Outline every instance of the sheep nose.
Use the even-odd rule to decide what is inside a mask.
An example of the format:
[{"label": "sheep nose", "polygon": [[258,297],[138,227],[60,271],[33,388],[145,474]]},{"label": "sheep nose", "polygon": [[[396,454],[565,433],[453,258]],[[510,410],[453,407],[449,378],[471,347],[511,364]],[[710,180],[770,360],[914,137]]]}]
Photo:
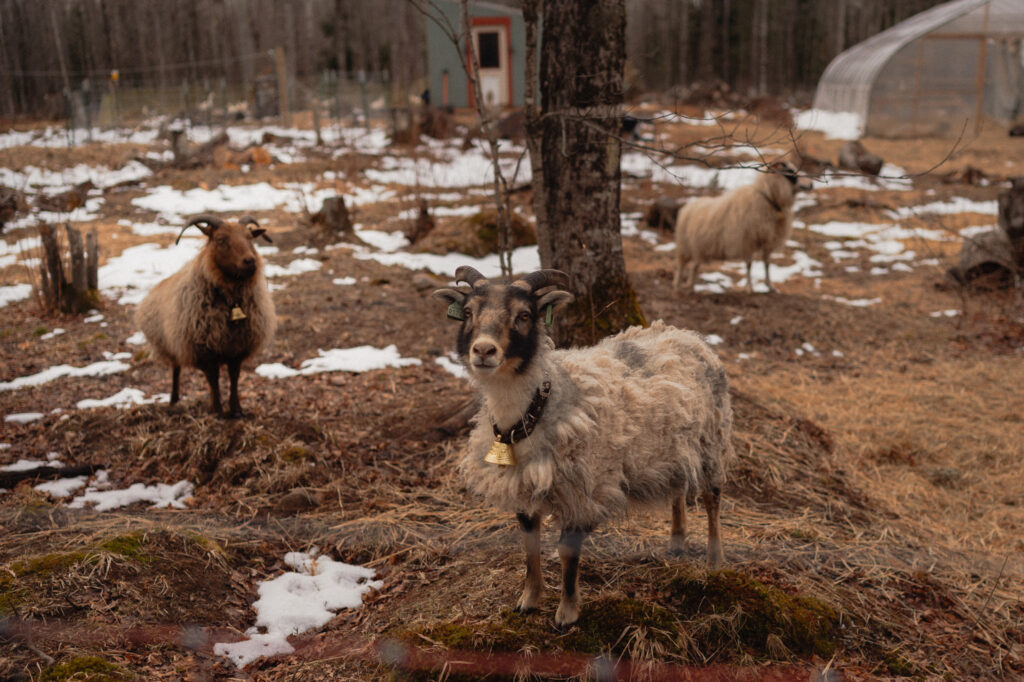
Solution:
[{"label": "sheep nose", "polygon": [[243,265],[247,268],[254,268],[256,263],[254,257],[249,256],[243,259]]},{"label": "sheep nose", "polygon": [[473,344],[472,349],[473,354],[482,358],[488,358],[494,356],[497,351],[497,346],[492,342],[480,340]]}]

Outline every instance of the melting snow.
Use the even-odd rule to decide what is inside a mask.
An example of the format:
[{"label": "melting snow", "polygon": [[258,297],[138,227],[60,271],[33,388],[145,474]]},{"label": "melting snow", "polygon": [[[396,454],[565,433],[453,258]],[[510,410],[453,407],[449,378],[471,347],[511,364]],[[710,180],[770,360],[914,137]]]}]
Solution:
[{"label": "melting snow", "polygon": [[303,361],[297,371],[281,363],[262,364],[256,367],[255,373],[266,378],[275,379],[335,371],[362,372],[391,367],[401,367],[421,364],[420,360],[413,358],[402,358],[396,346],[392,344],[381,350],[368,345],[345,349],[318,350],[319,357]]},{"label": "melting snow", "polygon": [[283,562],[294,570],[263,582],[258,589],[259,599],[252,604],[257,616],[255,625],[246,632],[249,639],[232,643],[216,643],[213,648],[214,654],[230,658],[237,666],[242,667],[263,656],[291,653],[295,649],[288,643],[288,636],[302,633],[321,627],[331,620],[337,611],[344,608],[359,608],[365,593],[383,586],[383,582],[372,580],[376,573],[371,569],[338,562],[325,556],[315,557],[315,549],[310,553],[291,552],[285,555]]},{"label": "melting snow", "polygon": [[853,112],[839,112],[816,109],[811,109],[798,113],[795,122],[797,128],[803,130],[816,130],[824,133],[826,138],[834,139],[855,140],[860,137],[862,125],[859,115]]},{"label": "melting snow", "polygon": [[3,307],[10,303],[26,299],[31,295],[32,287],[30,284],[17,284],[9,286],[0,286],[0,307]]},{"label": "melting snow", "polygon": [[[461,253],[451,253],[444,255],[425,253],[409,253],[403,252],[387,253],[371,252],[365,249],[356,248],[353,254],[355,258],[362,260],[373,260],[384,265],[399,266],[414,270],[425,269],[442,276],[451,277],[458,266],[467,265],[474,267],[486,277],[501,277],[501,270],[498,254],[490,254],[481,258],[475,258]],[[512,250],[511,255],[514,272],[529,272],[541,268],[538,246],[525,246]]]},{"label": "melting snow", "polygon": [[467,378],[468,374],[467,369],[457,359],[454,353],[449,353],[448,356],[440,356],[435,359],[436,363],[451,374],[459,378]]},{"label": "melting snow", "polygon": [[139,389],[128,387],[106,398],[102,399],[82,399],[75,404],[78,409],[90,409],[104,407],[112,407],[125,408],[135,405],[169,402],[170,395],[165,393],[156,394],[147,398],[144,392]]},{"label": "melting snow", "polygon": [[318,270],[322,267],[321,261],[307,258],[303,258],[294,260],[285,267],[273,264],[265,264],[264,269],[266,277],[271,278],[287,276],[292,276]]},{"label": "melting snow", "polygon": [[36,374],[18,378],[5,382],[0,382],[0,391],[14,390],[30,386],[35,386],[47,383],[61,377],[103,376],[121,372],[130,369],[130,365],[117,360],[110,360],[97,362],[81,367],[76,367],[64,364],[51,367]]},{"label": "melting snow", "polygon": [[[24,424],[32,422],[43,418],[43,414],[39,412],[27,412],[23,413],[10,413],[5,416],[4,421],[9,423]],[[2,385],[0,385],[0,390],[2,390]]]},{"label": "melting snow", "polygon": [[150,502],[154,507],[161,508],[170,507],[185,508],[185,501],[191,499],[194,485],[186,480],[172,485],[163,484],[149,485],[137,483],[124,490],[108,490],[102,491],[90,488],[82,495],[75,497],[68,505],[73,508],[83,508],[88,504],[94,504],[95,511],[105,511],[139,502]]}]

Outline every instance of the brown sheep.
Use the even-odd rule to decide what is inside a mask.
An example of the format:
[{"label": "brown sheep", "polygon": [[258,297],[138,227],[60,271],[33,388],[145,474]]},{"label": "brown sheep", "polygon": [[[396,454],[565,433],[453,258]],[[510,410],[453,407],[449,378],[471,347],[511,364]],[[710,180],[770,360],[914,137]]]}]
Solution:
[{"label": "brown sheep", "polygon": [[136,323],[146,336],[157,358],[172,366],[171,405],[178,403],[180,370],[183,366],[196,367],[203,372],[209,384],[211,395],[211,413],[222,415],[219,385],[220,365],[226,364],[230,381],[229,417],[235,418],[243,416],[238,395],[238,378],[241,364],[265,346],[272,339],[276,325],[275,311],[264,275],[262,262],[253,242],[258,236],[271,241],[253,217],[245,216],[238,222],[227,222],[211,215],[200,215],[191,219],[182,232],[195,225],[209,238],[197,256],[176,273],[160,282],[141,303],[135,315]]},{"label": "brown sheep", "polygon": [[680,209],[676,221],[676,262],[674,286],[677,291],[682,288],[683,270],[689,265],[686,289],[693,292],[699,266],[703,263],[719,260],[743,259],[747,267],[747,290],[753,294],[751,271],[753,258],[759,255],[764,262],[766,283],[770,291],[769,259],[772,252],[784,243],[792,230],[793,205],[798,179],[797,170],[787,162],[775,162],[750,185],[736,188],[718,197],[704,197],[691,200]]}]

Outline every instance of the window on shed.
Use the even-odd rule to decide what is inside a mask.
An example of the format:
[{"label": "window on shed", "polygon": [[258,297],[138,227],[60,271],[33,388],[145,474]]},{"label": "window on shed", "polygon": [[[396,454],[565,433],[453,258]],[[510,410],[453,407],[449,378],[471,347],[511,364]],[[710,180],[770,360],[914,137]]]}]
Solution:
[{"label": "window on shed", "polygon": [[499,34],[495,31],[491,32],[480,32],[478,35],[478,51],[481,68],[501,68],[499,49]]}]

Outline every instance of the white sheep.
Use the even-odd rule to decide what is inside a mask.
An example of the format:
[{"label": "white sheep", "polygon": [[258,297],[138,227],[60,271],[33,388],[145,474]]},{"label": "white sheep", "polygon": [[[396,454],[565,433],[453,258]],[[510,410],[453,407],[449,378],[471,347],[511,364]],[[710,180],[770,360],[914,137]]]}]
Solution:
[{"label": "white sheep", "polygon": [[733,189],[718,197],[704,197],[693,199],[680,208],[676,218],[675,239],[676,262],[674,285],[677,292],[683,287],[683,270],[689,265],[685,286],[690,293],[694,289],[700,264],[718,260],[742,260],[746,263],[747,289],[752,293],[752,260],[758,255],[764,262],[766,285],[772,290],[769,269],[770,255],[786,241],[792,229],[793,203],[798,180],[797,170],[786,162],[777,162],[770,165],[765,173],[760,173],[753,184]]},{"label": "white sheep", "polygon": [[197,367],[206,377],[211,391],[211,412],[220,415],[222,411],[219,386],[220,365],[227,365],[230,384],[229,417],[243,417],[238,394],[238,380],[241,364],[272,340],[276,325],[276,316],[263,271],[262,261],[253,242],[258,236],[270,241],[253,217],[245,216],[238,222],[227,222],[211,215],[201,215],[191,219],[183,230],[195,225],[209,238],[197,256],[176,273],[160,282],[141,303],[135,314],[136,323],[145,335],[157,358],[172,366],[171,404],[178,403],[180,371],[183,366]]},{"label": "white sheep", "polygon": [[568,276],[553,270],[541,270],[509,284],[491,283],[473,268],[461,267],[455,277],[472,285],[469,293],[446,287],[433,293],[449,305],[449,318],[462,319],[456,350],[484,399],[459,467],[470,490],[497,507],[517,514],[527,552],[526,586],[516,609],[527,611],[539,606],[543,585],[540,570],[540,516],[550,513],[558,517],[562,530],[558,548],[563,572],[562,596],[554,621],[560,626],[570,625],[580,617],[577,578],[579,552],[586,533],[604,521],[624,515],[632,506],[672,502],[671,551],[680,552],[685,537],[685,503],[700,494],[708,515],[707,564],[717,567],[723,559],[719,530],[719,501],[726,470],[734,455],[730,439],[732,416],[726,373],[714,352],[697,334],[656,322],[646,329],[635,327],[586,349],[554,350],[543,320],[574,297],[566,291]]}]

